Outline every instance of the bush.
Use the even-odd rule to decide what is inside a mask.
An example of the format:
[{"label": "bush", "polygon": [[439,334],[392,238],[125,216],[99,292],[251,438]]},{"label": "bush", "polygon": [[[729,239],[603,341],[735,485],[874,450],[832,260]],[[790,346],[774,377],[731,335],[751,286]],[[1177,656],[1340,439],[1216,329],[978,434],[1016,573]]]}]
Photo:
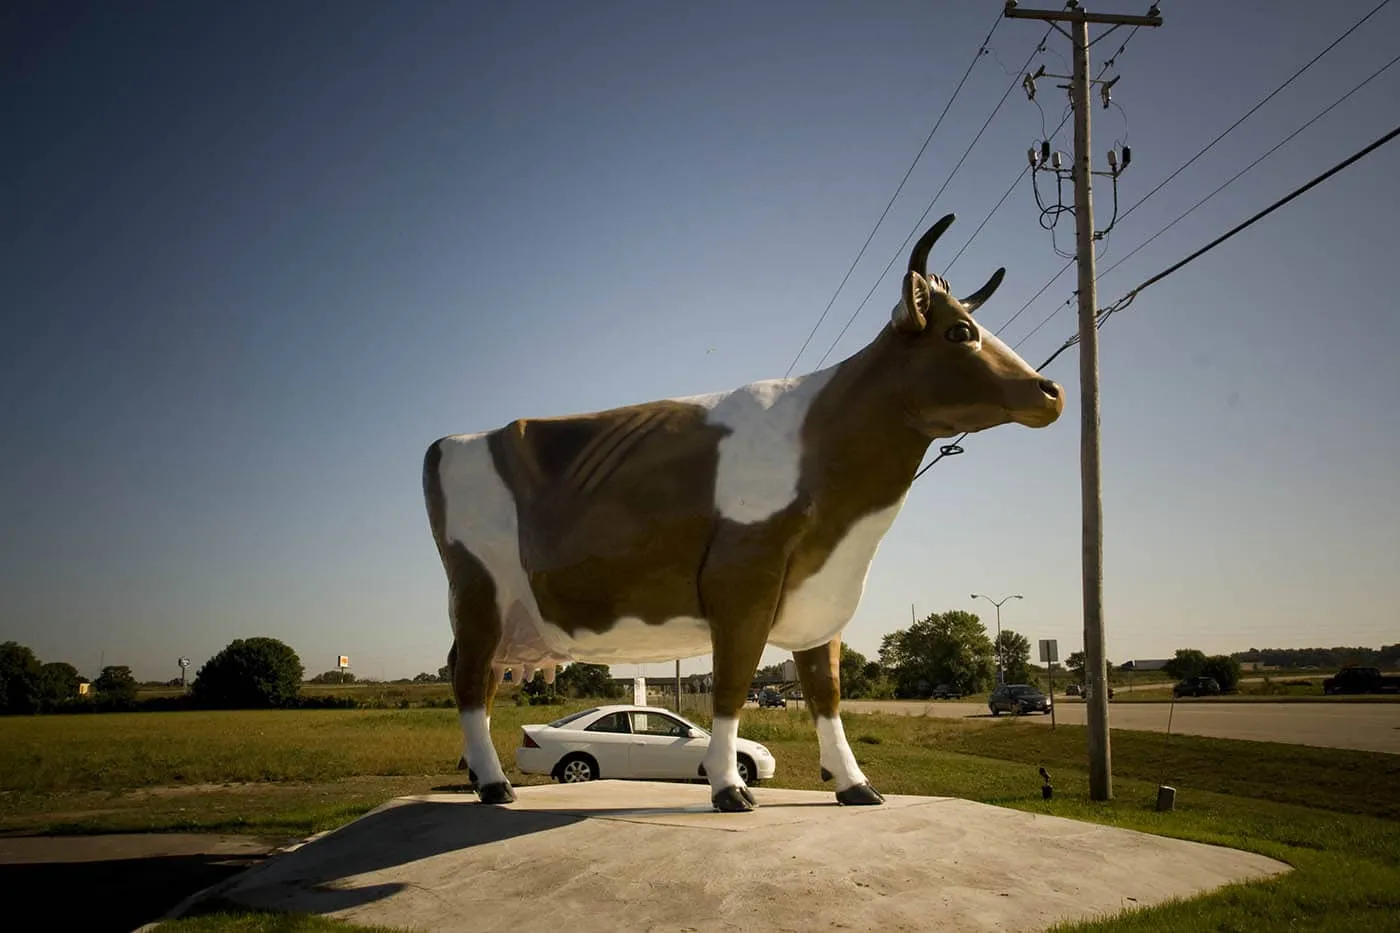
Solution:
[{"label": "bush", "polygon": [[201,667],[192,686],[192,693],[199,705],[226,708],[259,708],[294,707],[298,704],[304,668],[294,650],[279,640],[268,637],[255,637],[246,639],[236,639]]},{"label": "bush", "polygon": [[92,686],[108,707],[115,709],[134,708],[138,685],[129,667],[124,665],[104,667],[98,678],[92,682]]},{"label": "bush", "polygon": [[1237,689],[1241,674],[1241,663],[1237,660],[1223,654],[1207,657],[1200,671],[1202,675],[1213,677],[1219,684],[1223,693],[1234,693]]},{"label": "bush", "polygon": [[41,700],[41,666],[32,649],[11,640],[0,644],[0,713],[9,714],[13,713],[30,714],[38,711]]}]

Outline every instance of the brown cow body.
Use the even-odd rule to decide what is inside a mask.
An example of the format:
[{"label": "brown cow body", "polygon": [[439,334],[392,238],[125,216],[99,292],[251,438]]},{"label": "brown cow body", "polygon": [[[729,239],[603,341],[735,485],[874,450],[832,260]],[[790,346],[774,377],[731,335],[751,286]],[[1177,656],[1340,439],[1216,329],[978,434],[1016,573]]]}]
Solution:
[{"label": "brown cow body", "polygon": [[946,283],[921,273],[929,248],[952,218],[948,216],[917,244],[891,324],[860,352],[830,368],[793,379],[761,382],[716,395],[667,400],[562,418],[521,420],[489,433],[444,437],[428,448],[423,481],[430,520],[449,581],[454,641],[450,657],[465,739],[464,759],[479,776],[482,801],[506,802],[514,796],[489,740],[489,704],[505,668],[531,673],[575,660],[613,663],[657,661],[713,653],[716,725],[704,766],[719,810],[749,810],[755,803],[736,771],[733,748],[738,712],[766,644],[792,650],[821,742],[822,768],[843,803],[879,803],[882,799],[861,774],[842,732],[839,716],[839,635],[858,605],[870,564],[932,439],[1013,421],[1038,428],[1056,420],[1062,408],[1061,392],[971,319],[971,312],[997,287],[1001,273],[963,303],[947,294]]}]

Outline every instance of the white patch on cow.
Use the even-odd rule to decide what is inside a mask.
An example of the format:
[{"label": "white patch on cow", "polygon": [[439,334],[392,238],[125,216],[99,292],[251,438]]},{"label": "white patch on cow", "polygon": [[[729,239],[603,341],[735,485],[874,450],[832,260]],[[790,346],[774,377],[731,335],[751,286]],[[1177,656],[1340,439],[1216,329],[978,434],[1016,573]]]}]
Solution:
[{"label": "white patch on cow", "polygon": [[819,740],[819,760],[822,768],[833,774],[836,792],[867,782],[845,737],[843,726],[839,716],[832,718],[816,717],[816,728]]},{"label": "white patch on cow", "polygon": [[714,499],[717,512],[724,518],[744,524],[762,521],[789,505],[796,497],[802,457],[802,428],[815,397],[836,372],[834,367],[799,377],[757,382],[726,392],[675,400],[709,408],[708,422],[731,430],[719,443]]},{"label": "white patch on cow", "polygon": [[603,634],[580,630],[573,637],[570,650],[576,659],[593,663],[638,663],[659,662],[707,654],[712,650],[709,624],[705,619],[682,616],[669,619],[659,624],[648,624],[636,616],[622,618]]},{"label": "white patch on cow", "polygon": [[498,759],[490,734],[490,719],[482,708],[460,710],[459,717],[464,737],[464,756],[469,766],[477,775],[478,787],[508,781]]},{"label": "white patch on cow", "polygon": [[768,643],[792,651],[803,651],[825,644],[838,634],[854,614],[862,596],[869,569],[881,542],[905,502],[902,495],[893,505],[863,517],[853,524],[819,570],[785,595],[779,617],[768,638]]},{"label": "white patch on cow", "polygon": [[738,721],[737,717],[716,716],[713,721],[709,747],[702,761],[708,781],[713,793],[732,786],[742,787],[746,786],[740,777],[737,765],[737,743]]}]

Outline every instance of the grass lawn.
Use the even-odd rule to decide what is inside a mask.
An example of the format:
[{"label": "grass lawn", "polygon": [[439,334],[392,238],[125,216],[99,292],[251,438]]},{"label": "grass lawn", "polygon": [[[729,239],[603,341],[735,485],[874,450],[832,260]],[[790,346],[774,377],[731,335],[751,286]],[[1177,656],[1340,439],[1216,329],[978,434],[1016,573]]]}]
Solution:
[{"label": "grass lawn", "polygon": [[[1058,930],[1400,930],[1400,756],[1115,730],[1113,742],[1115,800],[1101,804],[1088,800],[1084,728],[1002,720],[962,720],[873,714],[845,716],[847,733],[866,773],[886,793],[946,795],[1260,852],[1292,864],[1296,870],[1273,881],[1233,887],[1184,903],[1146,909],[1120,919]],[[463,781],[454,767],[461,743],[455,714],[449,709],[104,714],[0,719],[0,832],[82,832],[209,829],[301,836],[342,823],[394,795],[451,787]],[[821,790],[815,735],[802,709],[746,711],[741,734],[767,743],[779,760],[777,786]],[[325,920],[236,913],[186,919],[167,930],[354,930]],[[543,722],[584,704],[561,707],[498,706],[492,720],[495,744],[509,771],[522,722]],[[1151,807],[1159,781],[1178,787],[1177,810],[1159,814]],[[1055,799],[1042,802],[1037,766],[1053,773]],[[518,785],[544,781],[510,773]]]}]

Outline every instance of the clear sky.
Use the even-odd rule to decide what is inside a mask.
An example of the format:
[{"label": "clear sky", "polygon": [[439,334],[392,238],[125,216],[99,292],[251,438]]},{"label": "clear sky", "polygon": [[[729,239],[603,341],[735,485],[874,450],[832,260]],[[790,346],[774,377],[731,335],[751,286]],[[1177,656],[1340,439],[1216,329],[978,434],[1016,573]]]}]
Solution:
[{"label": "clear sky", "polygon": [[[0,32],[0,314],[0,634],[95,675],[98,662],[131,664],[139,678],[175,677],[180,654],[199,664],[233,638],[267,633],[290,642],[313,674],[347,653],[359,675],[391,678],[439,668],[449,643],[445,584],[421,503],[420,459],[433,438],[543,416],[717,390],[785,373],[1001,9],[1001,0],[719,3],[60,3],[7,3]],[[1109,658],[1162,657],[1175,649],[1394,643],[1400,546],[1400,319],[1395,300],[1400,142],[1379,151],[1146,292],[1102,331],[1105,594]],[[975,437],[918,481],[877,557],[846,641],[868,655],[911,615],[962,607],[993,616],[970,592],[1025,595],[1003,607],[1004,625],[1072,651],[1081,645],[1078,355],[1071,350],[1046,371],[1069,390],[1064,418],[1043,432],[1008,426]],[[1093,108],[1096,169],[1116,140],[1133,148],[1119,194],[1126,209],[1374,6],[1375,2],[1162,0],[1163,27],[1139,31],[1118,60],[1112,108]],[[910,232],[951,211],[959,216],[931,263],[940,273],[1019,172],[1042,127],[1042,110],[1015,89],[922,225],[920,216],[1045,30],[1041,23],[1005,19],[795,372],[813,369],[872,285],[880,284],[826,362],[854,353],[888,321]],[[1400,3],[1392,3],[1127,218],[1100,245],[1104,269],[1400,51]],[[1396,126],[1400,66],[1394,67],[1099,282],[1104,304]],[[978,317],[997,329],[1062,266],[1024,179],[949,272],[954,291],[966,295],[1004,264],[1007,281]],[[1002,334],[1014,344],[1071,295],[1067,273]],[[1037,364],[1075,329],[1066,308],[1021,348]],[[1036,62],[1067,74],[1068,41],[1055,33]],[[1036,98],[1053,128],[1067,100],[1048,78]],[[1127,37],[1124,28],[1093,47],[1095,70]],[[1112,214],[1111,188],[1097,180],[1100,228]],[[1148,4],[1101,0],[1091,9],[1141,13]],[[1061,249],[1073,246],[1068,214],[1056,232]]]}]

